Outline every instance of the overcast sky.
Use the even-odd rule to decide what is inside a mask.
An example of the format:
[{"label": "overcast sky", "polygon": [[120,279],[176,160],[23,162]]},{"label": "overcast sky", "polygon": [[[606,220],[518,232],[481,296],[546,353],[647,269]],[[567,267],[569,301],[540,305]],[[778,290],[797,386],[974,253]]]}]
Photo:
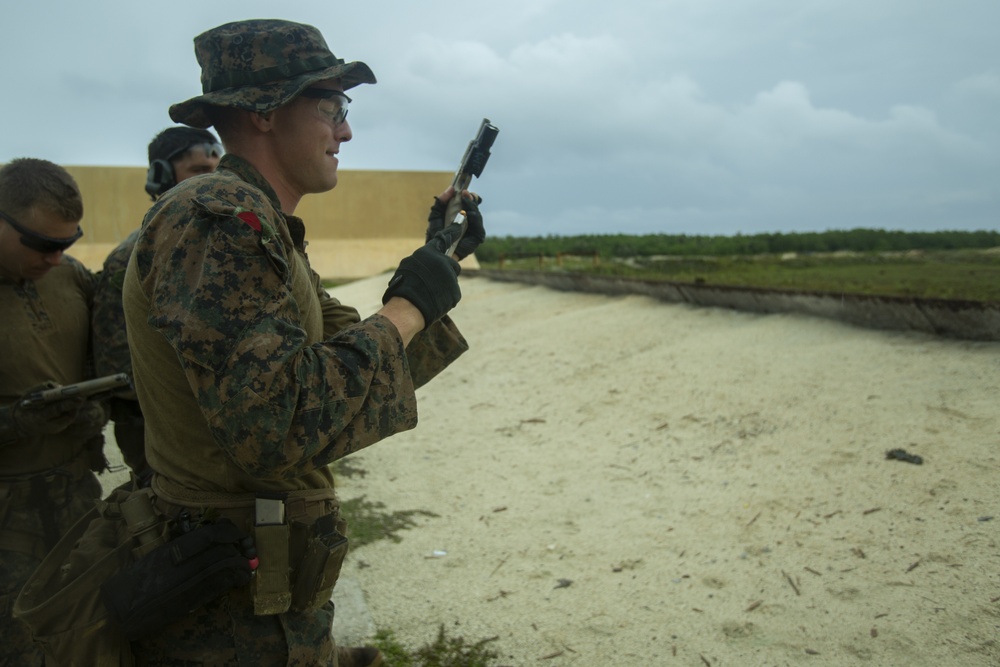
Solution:
[{"label": "overcast sky", "polygon": [[4,6],[0,58],[4,73],[0,161],[31,155],[69,165],[145,165],[147,142],[170,124],[167,107],[201,93],[192,40],[196,34],[222,23],[245,18],[283,18],[317,25],[337,57],[368,62],[380,83],[353,89],[350,118],[355,137],[341,152],[341,169],[453,170],[483,116],[501,128],[493,156],[475,188],[483,195],[488,230],[497,235],[604,233],[747,234],[865,227],[910,230],[1000,230],[1000,2],[993,0],[514,0],[486,3],[451,0],[281,1],[102,0],[94,2],[36,0]]}]

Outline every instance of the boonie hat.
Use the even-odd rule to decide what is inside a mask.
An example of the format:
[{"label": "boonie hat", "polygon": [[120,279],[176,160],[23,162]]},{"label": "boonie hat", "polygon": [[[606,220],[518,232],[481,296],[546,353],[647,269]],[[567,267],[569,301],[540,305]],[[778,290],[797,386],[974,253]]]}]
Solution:
[{"label": "boonie hat", "polygon": [[370,68],[362,61],[346,62],[331,52],[319,30],[312,26],[278,19],[254,19],[224,24],[198,35],[194,40],[196,57],[202,69],[201,79],[203,95],[170,106],[168,115],[176,122],[198,128],[207,128],[213,123],[205,112],[206,106],[232,107],[262,113],[271,111],[290,101],[315,82],[337,78],[346,90],[363,83],[375,84],[377,80]]}]

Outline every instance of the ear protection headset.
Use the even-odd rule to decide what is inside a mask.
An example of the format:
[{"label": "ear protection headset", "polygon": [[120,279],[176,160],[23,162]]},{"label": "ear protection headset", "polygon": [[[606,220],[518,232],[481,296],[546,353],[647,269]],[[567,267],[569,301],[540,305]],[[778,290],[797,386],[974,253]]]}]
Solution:
[{"label": "ear protection headset", "polygon": [[[160,134],[151,145],[149,152],[162,156],[149,161],[145,190],[154,201],[177,184],[177,176],[171,161],[198,147],[206,156],[221,158],[224,152],[223,147],[213,135],[207,131],[188,128],[170,128]],[[158,148],[154,145],[162,139],[166,133],[170,132],[176,135],[176,130],[180,130],[181,136],[171,136],[164,141],[171,150],[165,155],[167,148],[161,144]]]},{"label": "ear protection headset", "polygon": [[169,160],[159,159],[154,159],[150,164],[147,173],[147,177],[145,185],[145,190],[154,200],[176,185],[174,171],[172,166]]}]

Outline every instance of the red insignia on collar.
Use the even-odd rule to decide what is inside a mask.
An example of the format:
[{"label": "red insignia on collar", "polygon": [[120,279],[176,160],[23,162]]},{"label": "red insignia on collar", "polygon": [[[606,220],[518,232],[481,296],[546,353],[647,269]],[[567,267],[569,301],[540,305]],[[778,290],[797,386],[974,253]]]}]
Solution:
[{"label": "red insignia on collar", "polygon": [[258,217],[252,211],[243,211],[237,214],[237,217],[243,221],[255,231],[257,232],[261,232],[262,226]]}]

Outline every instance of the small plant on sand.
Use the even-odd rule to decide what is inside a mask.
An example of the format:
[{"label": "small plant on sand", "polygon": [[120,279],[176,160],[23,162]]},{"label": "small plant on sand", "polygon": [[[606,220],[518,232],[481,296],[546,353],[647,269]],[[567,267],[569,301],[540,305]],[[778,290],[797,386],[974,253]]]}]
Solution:
[{"label": "small plant on sand", "polygon": [[[381,539],[388,539],[396,543],[401,542],[401,537],[396,533],[416,526],[415,516],[438,517],[435,513],[424,510],[406,510],[389,512],[383,503],[370,501],[364,495],[341,502],[341,513],[349,524],[351,548],[354,549]],[[349,459],[340,459],[334,463],[334,475],[344,478],[364,478],[367,474],[367,470]]]},{"label": "small plant on sand", "polygon": [[464,637],[448,637],[442,623],[435,640],[411,653],[397,641],[391,631],[379,631],[374,638],[374,644],[379,647],[383,654],[386,667],[494,667],[499,654],[487,648],[487,644],[496,641],[497,637],[483,639],[470,644]]}]

